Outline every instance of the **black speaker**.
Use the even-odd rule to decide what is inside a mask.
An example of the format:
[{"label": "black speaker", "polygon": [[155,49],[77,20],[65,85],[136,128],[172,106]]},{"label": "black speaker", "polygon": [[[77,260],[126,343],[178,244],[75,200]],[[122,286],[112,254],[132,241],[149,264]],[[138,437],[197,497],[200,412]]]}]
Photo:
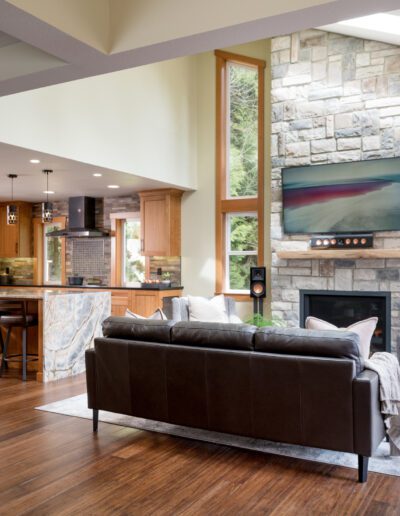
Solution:
[{"label": "black speaker", "polygon": [[262,298],[266,297],[266,267],[250,267],[250,296],[254,298]]}]

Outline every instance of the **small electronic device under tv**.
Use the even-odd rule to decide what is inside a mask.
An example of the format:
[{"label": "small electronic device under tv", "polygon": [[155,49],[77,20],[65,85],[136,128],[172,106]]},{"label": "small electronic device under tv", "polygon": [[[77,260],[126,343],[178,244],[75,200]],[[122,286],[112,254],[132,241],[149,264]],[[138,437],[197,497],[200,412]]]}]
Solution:
[{"label": "small electronic device under tv", "polygon": [[357,233],[381,231],[400,231],[400,158],[385,158],[382,159],[289,168],[282,169],[283,209],[283,218],[284,232],[288,234],[327,233]]}]

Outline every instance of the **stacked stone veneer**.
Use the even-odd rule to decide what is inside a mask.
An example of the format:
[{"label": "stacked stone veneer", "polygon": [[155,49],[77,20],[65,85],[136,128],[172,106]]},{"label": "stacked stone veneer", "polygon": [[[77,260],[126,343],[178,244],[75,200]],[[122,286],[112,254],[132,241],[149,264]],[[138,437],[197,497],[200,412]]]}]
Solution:
[{"label": "stacked stone veneer", "polygon": [[[281,169],[285,167],[364,160],[400,156],[400,47],[314,30],[310,30],[272,39],[272,129],[271,144],[272,166],[272,204],[271,227],[272,249],[272,315],[285,319],[290,326],[297,326],[299,319],[299,289],[392,291],[392,348],[400,351],[400,260],[279,260],[276,253],[278,249],[306,249],[309,235],[284,236],[282,226]],[[400,232],[375,233],[375,248],[400,248]]]}]

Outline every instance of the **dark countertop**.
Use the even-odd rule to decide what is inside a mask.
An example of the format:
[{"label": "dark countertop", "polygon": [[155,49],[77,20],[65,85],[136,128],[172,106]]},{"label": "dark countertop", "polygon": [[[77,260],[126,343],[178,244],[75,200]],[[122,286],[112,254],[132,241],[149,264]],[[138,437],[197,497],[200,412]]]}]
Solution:
[{"label": "dark countertop", "polygon": [[58,285],[48,284],[44,285],[24,284],[12,284],[10,285],[2,285],[2,287],[12,287],[19,288],[23,287],[38,288],[45,288],[52,289],[50,288],[63,289],[87,289],[94,290],[98,289],[107,290],[134,290],[157,291],[182,290],[184,286],[175,286],[167,287],[163,286],[157,287],[140,287],[142,286],[134,287],[113,286],[99,285],[88,286],[86,285]]}]

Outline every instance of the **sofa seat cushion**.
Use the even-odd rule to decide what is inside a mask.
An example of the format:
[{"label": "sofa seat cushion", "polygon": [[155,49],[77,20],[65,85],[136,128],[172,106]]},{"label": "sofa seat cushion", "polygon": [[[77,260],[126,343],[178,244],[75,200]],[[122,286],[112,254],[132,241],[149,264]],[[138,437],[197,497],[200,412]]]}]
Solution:
[{"label": "sofa seat cushion", "polygon": [[162,320],[136,319],[132,317],[115,317],[113,316],[106,319],[103,323],[102,327],[104,337],[118,339],[164,343],[170,343],[171,339],[171,328],[174,324],[174,321]]},{"label": "sofa seat cushion", "polygon": [[249,351],[254,349],[254,335],[257,327],[244,324],[222,323],[212,323],[188,321],[190,322],[179,322],[174,325],[171,332],[171,343],[180,345],[204,347],[224,349],[243,350]]},{"label": "sofa seat cushion", "polygon": [[305,356],[311,356],[344,359],[349,359],[355,361],[357,374],[364,369],[363,361],[360,350],[360,340],[358,335],[349,331],[327,330],[323,331],[311,330],[296,328],[274,328],[268,327],[257,330],[254,341],[255,345],[255,351],[282,354]]}]

